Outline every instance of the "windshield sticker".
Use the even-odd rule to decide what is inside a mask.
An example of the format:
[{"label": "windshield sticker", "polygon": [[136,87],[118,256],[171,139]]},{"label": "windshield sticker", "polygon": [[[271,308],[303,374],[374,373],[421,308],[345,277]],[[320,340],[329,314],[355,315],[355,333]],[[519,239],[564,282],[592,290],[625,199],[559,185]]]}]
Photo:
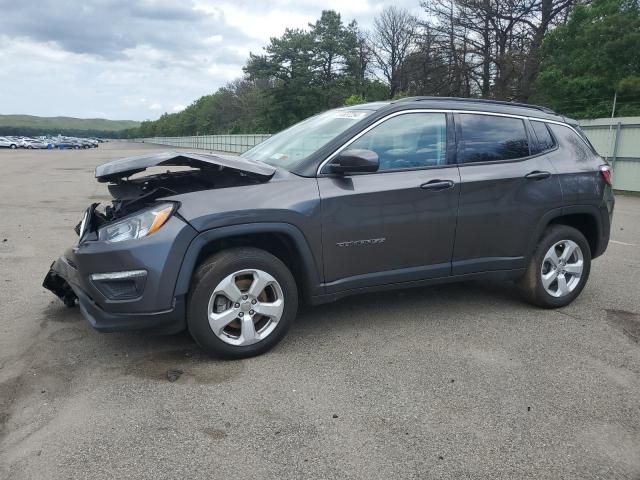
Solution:
[{"label": "windshield sticker", "polygon": [[365,117],[371,112],[365,111],[338,111],[334,113],[333,118],[358,119],[360,119]]}]

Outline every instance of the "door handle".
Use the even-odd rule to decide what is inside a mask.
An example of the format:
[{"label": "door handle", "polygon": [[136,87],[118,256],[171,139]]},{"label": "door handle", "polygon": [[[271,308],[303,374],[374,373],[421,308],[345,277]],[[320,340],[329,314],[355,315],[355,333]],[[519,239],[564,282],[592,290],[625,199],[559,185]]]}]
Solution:
[{"label": "door handle", "polygon": [[454,186],[454,182],[450,180],[433,180],[428,182],[421,185],[420,188],[424,190],[428,190],[437,191],[444,190],[450,188]]},{"label": "door handle", "polygon": [[551,176],[551,173],[547,171],[533,171],[524,176],[526,177],[524,178],[536,180],[540,180],[548,178]]}]

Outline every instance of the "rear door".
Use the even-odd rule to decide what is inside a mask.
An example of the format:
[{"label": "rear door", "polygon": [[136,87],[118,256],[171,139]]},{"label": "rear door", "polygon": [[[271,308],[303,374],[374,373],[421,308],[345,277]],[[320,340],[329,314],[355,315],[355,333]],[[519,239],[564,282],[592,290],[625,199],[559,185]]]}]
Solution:
[{"label": "rear door", "polygon": [[322,212],[322,233],[325,281],[328,293],[346,289],[446,276],[450,275],[459,187],[459,175],[457,165],[449,163],[455,152],[446,148],[455,146],[452,136],[446,138],[451,117],[444,113],[427,112],[407,112],[388,117],[357,137],[343,148],[375,150],[380,160],[380,170],[374,173],[338,176],[321,174],[318,179]]},{"label": "rear door", "polygon": [[506,270],[525,267],[528,246],[544,213],[562,205],[562,193],[558,178],[555,174],[545,152],[537,153],[537,141],[527,119],[503,115],[472,113],[455,114],[458,143],[458,163],[460,167],[461,188],[457,227],[452,267],[453,275],[496,270]]}]

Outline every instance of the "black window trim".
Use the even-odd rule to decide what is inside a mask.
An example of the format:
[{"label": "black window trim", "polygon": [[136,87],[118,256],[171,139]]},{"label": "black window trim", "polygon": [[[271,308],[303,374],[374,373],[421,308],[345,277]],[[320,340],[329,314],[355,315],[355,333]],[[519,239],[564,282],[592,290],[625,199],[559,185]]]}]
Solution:
[{"label": "black window trim", "polygon": [[[556,151],[559,147],[559,143],[557,139],[553,133],[551,128],[549,128],[548,123],[538,119],[531,118],[527,120],[530,125],[532,136],[535,140],[538,148],[539,149],[538,154],[545,154]],[[540,141],[533,125],[533,122],[538,122],[543,124],[547,130],[554,144],[552,148],[546,149],[542,149]]]}]

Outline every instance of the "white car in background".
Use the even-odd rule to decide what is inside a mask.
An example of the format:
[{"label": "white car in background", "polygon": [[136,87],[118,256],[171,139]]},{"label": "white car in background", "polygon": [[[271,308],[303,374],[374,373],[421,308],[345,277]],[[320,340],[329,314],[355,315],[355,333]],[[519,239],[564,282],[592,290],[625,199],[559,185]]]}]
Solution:
[{"label": "white car in background", "polygon": [[8,148],[15,149],[19,146],[17,142],[15,140],[4,137],[0,137],[0,148]]},{"label": "white car in background", "polygon": [[45,149],[49,147],[49,143],[43,140],[30,138],[25,137],[21,139],[19,145],[21,148],[34,149]]}]

